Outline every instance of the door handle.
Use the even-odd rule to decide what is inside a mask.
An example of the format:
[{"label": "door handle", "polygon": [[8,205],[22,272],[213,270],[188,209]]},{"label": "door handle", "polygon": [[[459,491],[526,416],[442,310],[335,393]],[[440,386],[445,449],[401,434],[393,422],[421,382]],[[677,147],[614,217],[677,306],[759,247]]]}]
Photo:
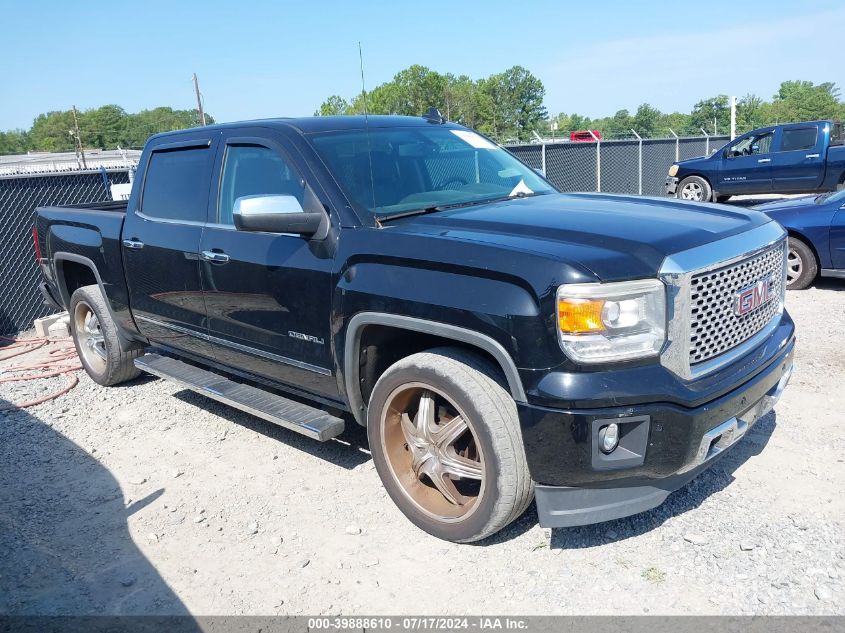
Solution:
[{"label": "door handle", "polygon": [[130,239],[123,239],[123,246],[126,248],[136,250],[142,249],[144,247],[144,243],[134,238]]},{"label": "door handle", "polygon": [[820,154],[816,153],[814,154],[807,154],[805,157],[805,158],[810,159],[815,158],[819,158],[820,156]]},{"label": "door handle", "polygon": [[231,259],[228,255],[224,253],[215,251],[202,251],[200,255],[203,260],[208,261],[214,263],[226,263]]},{"label": "door handle", "polygon": [[767,163],[771,162],[771,158],[762,158],[757,160],[758,163]]}]

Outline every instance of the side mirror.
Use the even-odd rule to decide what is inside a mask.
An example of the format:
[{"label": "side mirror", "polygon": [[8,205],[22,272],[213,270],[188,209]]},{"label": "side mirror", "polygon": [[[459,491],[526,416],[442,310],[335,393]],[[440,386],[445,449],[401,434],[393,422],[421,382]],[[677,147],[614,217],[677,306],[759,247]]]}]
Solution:
[{"label": "side mirror", "polygon": [[241,231],[251,231],[277,233],[291,233],[303,235],[314,235],[322,227],[325,215],[318,212],[305,212],[296,197],[289,195],[252,195],[238,198],[234,202],[233,214],[234,226]]}]

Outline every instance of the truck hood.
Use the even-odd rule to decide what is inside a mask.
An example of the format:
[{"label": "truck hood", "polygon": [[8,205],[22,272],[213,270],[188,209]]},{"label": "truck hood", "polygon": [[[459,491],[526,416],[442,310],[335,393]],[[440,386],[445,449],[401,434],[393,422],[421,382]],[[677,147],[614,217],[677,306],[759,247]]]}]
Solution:
[{"label": "truck hood", "polygon": [[753,210],[659,198],[598,194],[549,194],[403,218],[385,222],[385,229],[426,235],[443,239],[481,243],[509,250],[529,252],[585,268],[604,281],[649,277],[654,277],[667,256],[746,231],[771,221],[767,216]]},{"label": "truck hood", "polygon": [[810,196],[803,196],[795,198],[790,198],[778,200],[772,202],[755,205],[752,209],[765,213],[787,209],[793,209],[803,207],[812,207],[815,203],[816,195]]}]

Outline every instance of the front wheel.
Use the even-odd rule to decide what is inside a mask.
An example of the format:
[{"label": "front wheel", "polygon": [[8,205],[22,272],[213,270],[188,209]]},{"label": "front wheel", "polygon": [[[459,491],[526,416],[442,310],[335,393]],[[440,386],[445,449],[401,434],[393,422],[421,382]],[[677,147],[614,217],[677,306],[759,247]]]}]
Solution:
[{"label": "front wheel", "polygon": [[380,377],[373,390],[368,409],[368,438],[376,469],[389,495],[406,517],[423,530],[441,539],[464,543],[480,540],[502,529],[522,514],[533,499],[533,484],[528,471],[515,403],[508,392],[496,381],[496,370],[479,357],[457,349],[439,348],[410,356],[395,363]]},{"label": "front wheel", "polygon": [[689,176],[681,181],[678,186],[676,193],[676,197],[683,200],[703,202],[710,201],[712,194],[712,190],[708,182],[704,179],[698,176]]},{"label": "front wheel", "polygon": [[810,247],[798,238],[788,237],[788,243],[787,266],[787,290],[801,290],[807,288],[814,280],[818,272],[818,265],[814,254]]}]

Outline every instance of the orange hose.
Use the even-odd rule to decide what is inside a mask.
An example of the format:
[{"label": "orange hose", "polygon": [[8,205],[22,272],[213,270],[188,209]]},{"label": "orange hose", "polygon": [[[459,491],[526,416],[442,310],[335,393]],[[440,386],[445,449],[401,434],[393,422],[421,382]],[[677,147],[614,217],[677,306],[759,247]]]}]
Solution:
[{"label": "orange hose", "polygon": [[65,394],[78,384],[78,376],[73,373],[82,368],[81,364],[72,361],[76,356],[75,348],[68,338],[54,338],[42,337],[23,339],[0,336],[0,340],[11,342],[3,347],[18,350],[10,354],[0,356],[0,361],[8,360],[51,345],[57,345],[48,351],[49,360],[31,363],[13,365],[0,369],[0,373],[35,372],[22,375],[12,375],[0,377],[0,383],[40,379],[53,377],[66,374],[70,377],[68,384],[60,390],[33,400],[18,404],[11,403],[0,406],[0,411],[17,410],[41,404]]}]

